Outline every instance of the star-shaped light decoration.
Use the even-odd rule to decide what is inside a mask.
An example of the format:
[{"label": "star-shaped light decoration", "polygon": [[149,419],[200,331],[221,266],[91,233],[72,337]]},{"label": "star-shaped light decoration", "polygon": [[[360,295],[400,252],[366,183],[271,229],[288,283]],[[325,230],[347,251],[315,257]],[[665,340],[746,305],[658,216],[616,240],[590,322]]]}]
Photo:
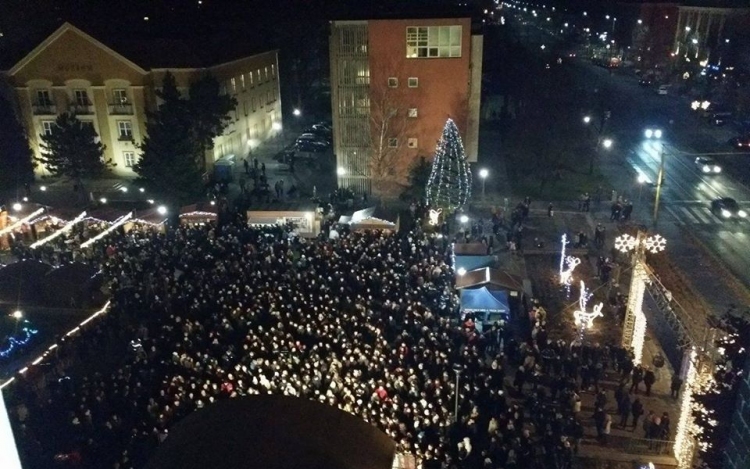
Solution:
[{"label": "star-shaped light decoration", "polygon": [[650,252],[655,253],[661,252],[665,250],[666,246],[666,239],[657,233],[656,235],[646,238],[645,242],[645,246]]},{"label": "star-shaped light decoration", "polygon": [[627,234],[622,234],[615,239],[614,245],[617,250],[624,253],[642,247],[652,253],[658,253],[664,251],[666,247],[666,240],[663,236],[656,234],[652,236],[637,238]]}]

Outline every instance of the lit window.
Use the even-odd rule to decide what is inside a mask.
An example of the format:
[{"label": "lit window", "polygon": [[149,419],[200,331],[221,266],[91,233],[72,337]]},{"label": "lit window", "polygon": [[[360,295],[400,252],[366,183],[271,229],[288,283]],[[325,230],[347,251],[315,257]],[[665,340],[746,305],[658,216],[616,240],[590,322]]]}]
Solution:
[{"label": "lit window", "polygon": [[411,88],[417,88],[418,86],[418,78],[416,77],[409,77],[408,80],[408,87]]},{"label": "lit window", "polygon": [[398,139],[396,138],[389,138],[388,141],[388,146],[391,148],[396,148],[398,145]]},{"label": "lit window", "polygon": [[407,27],[406,32],[406,58],[438,58],[461,57],[461,47],[462,25],[449,26],[413,27]]},{"label": "lit window", "polygon": [[51,135],[53,131],[53,127],[55,124],[55,122],[51,120],[41,121],[44,136],[45,135]]},{"label": "lit window", "polygon": [[256,72],[256,76],[258,84],[262,83],[261,78],[261,71],[259,68]]},{"label": "lit window", "polygon": [[409,108],[408,111],[408,117],[413,118],[419,117],[418,116],[418,112],[417,108]]},{"label": "lit window", "polygon": [[418,146],[418,139],[416,138],[408,138],[408,148],[417,148]]},{"label": "lit window", "polygon": [[134,166],[135,166],[136,162],[135,152],[129,151],[125,151],[127,152],[123,152],[123,157],[125,164],[125,166],[130,168]]},{"label": "lit window", "polygon": [[245,77],[243,73],[241,76],[240,74],[241,90],[244,91],[246,90],[245,80]]},{"label": "lit window", "polygon": [[269,81],[269,70],[267,66],[265,68],[264,66],[265,80],[268,81]]},{"label": "lit window", "polygon": [[231,78],[230,80],[232,89],[232,92],[235,93],[237,92],[236,85],[236,80],[235,78]]},{"label": "lit window", "polygon": [[398,78],[394,77],[389,77],[388,80],[388,86],[391,88],[397,88],[398,86]]},{"label": "lit window", "polygon": [[272,78],[274,78],[276,77],[275,64],[272,64],[271,67],[271,72]]},{"label": "lit window", "polygon": [[254,87],[254,83],[253,74],[251,71],[250,73],[248,73],[249,80],[250,82],[250,86],[253,87]]},{"label": "lit window", "polygon": [[125,89],[114,89],[112,90],[113,96],[113,104],[118,105],[122,104],[126,104],[128,101],[127,97],[127,93]]},{"label": "lit window", "polygon": [[132,125],[130,121],[118,121],[118,134],[120,140],[131,140],[133,136],[132,131]]}]

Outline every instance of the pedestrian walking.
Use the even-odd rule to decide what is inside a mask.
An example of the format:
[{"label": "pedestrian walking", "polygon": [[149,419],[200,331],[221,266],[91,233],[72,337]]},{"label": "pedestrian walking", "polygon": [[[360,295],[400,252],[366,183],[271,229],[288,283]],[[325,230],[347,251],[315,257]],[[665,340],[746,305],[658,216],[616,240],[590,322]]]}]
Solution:
[{"label": "pedestrian walking", "polygon": [[651,396],[651,389],[656,380],[654,372],[652,371],[650,367],[646,367],[646,370],[644,374],[643,381],[645,385],[646,389],[646,396]]},{"label": "pedestrian walking", "polygon": [[243,161],[244,170],[246,175],[249,175],[250,172],[249,163],[246,157]]},{"label": "pedestrian walking", "polygon": [[635,398],[631,405],[631,414],[633,418],[632,425],[634,431],[638,424],[638,421],[644,412],[643,406],[639,398]]},{"label": "pedestrian walking", "polygon": [[639,384],[643,381],[644,375],[644,370],[640,364],[635,366],[632,373],[632,384],[630,389],[630,393],[638,394],[638,390]]},{"label": "pedestrian walking", "polygon": [[547,213],[548,213],[548,217],[553,217],[554,214],[553,205],[551,202],[548,206]]},{"label": "pedestrian walking", "polygon": [[671,397],[675,399],[677,399],[679,394],[680,389],[683,383],[683,381],[681,377],[677,374],[676,374],[672,377],[670,389],[671,389]]}]

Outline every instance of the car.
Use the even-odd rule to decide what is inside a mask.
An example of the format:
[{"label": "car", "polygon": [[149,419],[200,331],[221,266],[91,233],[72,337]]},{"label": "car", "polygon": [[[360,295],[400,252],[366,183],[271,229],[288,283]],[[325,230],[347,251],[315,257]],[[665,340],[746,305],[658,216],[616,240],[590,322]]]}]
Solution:
[{"label": "car", "polygon": [[700,169],[702,173],[707,174],[719,174],[722,170],[721,166],[714,160],[712,158],[702,157],[697,157],[695,161],[696,166]]},{"label": "car", "polygon": [[726,197],[716,199],[711,202],[711,211],[724,219],[743,219],[747,217],[747,212],[741,209],[740,208],[735,199]]},{"label": "car", "polygon": [[738,136],[731,139],[730,139],[729,143],[736,148],[750,148],[750,138],[749,134],[744,136]]},{"label": "car", "polygon": [[661,126],[652,125],[648,125],[644,131],[644,135],[646,139],[661,139],[663,133],[660,127]]},{"label": "car", "polygon": [[669,93],[669,91],[670,85],[660,85],[657,90],[657,94],[660,95],[668,95]]},{"label": "car", "polygon": [[641,78],[638,83],[640,86],[644,87],[648,87],[652,85],[653,83],[652,79],[648,78]]},{"label": "car", "polygon": [[296,140],[297,144],[302,141],[307,142],[312,142],[328,146],[329,142],[325,138],[315,134],[307,132],[309,133],[304,133],[299,136]]},{"label": "car", "polygon": [[296,150],[300,152],[313,153],[318,153],[327,151],[329,145],[314,141],[304,140],[298,140],[295,144]]},{"label": "car", "polygon": [[323,127],[317,125],[317,124],[309,128],[304,131],[305,134],[309,133],[319,137],[320,140],[325,141],[329,143],[332,141],[332,135],[330,131]]}]

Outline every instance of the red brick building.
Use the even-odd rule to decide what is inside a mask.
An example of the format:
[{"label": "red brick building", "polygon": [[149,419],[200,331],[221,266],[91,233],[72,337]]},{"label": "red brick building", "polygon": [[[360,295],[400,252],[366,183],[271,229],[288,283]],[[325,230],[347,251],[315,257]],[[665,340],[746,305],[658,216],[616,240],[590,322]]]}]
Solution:
[{"label": "red brick building", "polygon": [[471,17],[427,19],[384,19],[357,21],[334,21],[331,26],[330,47],[332,100],[334,142],[339,186],[370,192],[373,183],[405,181],[411,164],[420,156],[431,157],[447,119],[452,118],[458,125],[469,162],[477,161],[479,115],[481,84],[483,37],[472,32]]}]

